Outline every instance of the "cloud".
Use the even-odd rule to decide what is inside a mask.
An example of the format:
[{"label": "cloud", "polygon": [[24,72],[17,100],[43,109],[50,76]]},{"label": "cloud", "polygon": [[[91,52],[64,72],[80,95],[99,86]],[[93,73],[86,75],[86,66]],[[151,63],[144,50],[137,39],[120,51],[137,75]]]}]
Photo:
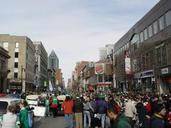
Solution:
[{"label": "cloud", "polygon": [[71,77],[71,73],[77,61],[86,60],[98,60],[99,48],[103,47],[107,44],[114,44],[120,38],[148,11],[160,0],[93,0],[31,0],[27,1],[17,0],[7,0],[1,1],[0,8],[1,8],[0,15],[1,18],[0,23],[0,33],[5,33],[15,35],[24,35],[28,36],[32,40],[38,40],[42,41],[49,54],[53,48],[60,60],[60,66],[64,74],[65,81],[70,77]]}]

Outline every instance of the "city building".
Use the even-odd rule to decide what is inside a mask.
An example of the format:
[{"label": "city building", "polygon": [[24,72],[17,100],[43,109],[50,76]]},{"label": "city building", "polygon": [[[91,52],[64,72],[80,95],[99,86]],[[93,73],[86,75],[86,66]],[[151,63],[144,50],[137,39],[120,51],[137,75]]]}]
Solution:
[{"label": "city building", "polygon": [[160,0],[150,11],[131,28],[114,46],[114,65],[115,69],[114,71],[116,76],[115,76],[117,87],[124,91],[132,91],[151,92],[155,92],[164,93],[171,92],[171,59],[169,58],[171,54],[171,0]]},{"label": "city building", "polygon": [[9,59],[8,68],[10,71],[10,73],[8,74],[9,84],[9,88],[7,88],[11,91],[24,92],[33,90],[35,88],[34,83],[34,75],[35,57],[35,49],[33,43],[28,37],[24,36],[18,36],[6,34],[0,34],[0,42],[1,46],[9,52],[9,56],[12,57]]},{"label": "city building", "polygon": [[48,58],[48,69],[55,69],[55,70],[59,69],[59,60],[54,50],[53,49]]},{"label": "city building", "polygon": [[56,72],[56,84],[58,92],[61,93],[64,88],[63,81],[63,75],[61,69],[57,69]]},{"label": "city building", "polygon": [[5,92],[7,92],[8,85],[7,76],[9,72],[8,67],[8,59],[11,57],[8,55],[8,51],[7,51],[1,47],[0,48],[0,93]]},{"label": "city building", "polygon": [[37,89],[40,90],[41,90],[45,87],[47,86],[48,80],[47,78],[48,74],[48,56],[47,52],[42,43],[43,42],[37,41],[35,42],[33,42],[33,43],[35,47],[35,56],[36,60],[35,69],[35,79],[34,84],[35,84]]},{"label": "city building", "polygon": [[56,83],[56,72],[59,68],[59,60],[54,50],[53,49],[48,58],[48,79],[49,87],[50,91],[56,91],[57,90]]},{"label": "city building", "polygon": [[83,92],[84,91],[85,81],[83,81],[83,71],[82,71],[85,66],[86,65],[90,62],[86,61],[79,61],[81,62],[77,62],[75,68],[75,69],[72,74],[72,87],[75,92]]}]

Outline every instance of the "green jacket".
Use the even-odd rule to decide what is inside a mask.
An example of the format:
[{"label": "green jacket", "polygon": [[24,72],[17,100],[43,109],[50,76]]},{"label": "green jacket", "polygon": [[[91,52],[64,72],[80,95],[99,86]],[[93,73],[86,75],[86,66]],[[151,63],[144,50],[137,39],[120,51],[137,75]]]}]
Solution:
[{"label": "green jacket", "polygon": [[21,128],[29,128],[28,119],[28,110],[26,108],[22,108],[20,111],[19,117],[20,123]]},{"label": "green jacket", "polygon": [[120,116],[118,120],[117,127],[118,128],[131,128],[131,126],[129,122],[129,119],[125,116],[123,114],[121,115]]}]

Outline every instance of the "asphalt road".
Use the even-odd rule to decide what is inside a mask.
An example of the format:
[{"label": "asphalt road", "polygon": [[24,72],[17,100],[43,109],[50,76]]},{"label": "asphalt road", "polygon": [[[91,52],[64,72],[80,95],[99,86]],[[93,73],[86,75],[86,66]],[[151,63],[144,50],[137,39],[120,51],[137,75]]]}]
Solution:
[{"label": "asphalt road", "polygon": [[65,128],[64,116],[63,118],[63,116],[59,116],[55,118],[51,117],[49,117],[39,118],[35,119],[35,123],[34,128]]}]

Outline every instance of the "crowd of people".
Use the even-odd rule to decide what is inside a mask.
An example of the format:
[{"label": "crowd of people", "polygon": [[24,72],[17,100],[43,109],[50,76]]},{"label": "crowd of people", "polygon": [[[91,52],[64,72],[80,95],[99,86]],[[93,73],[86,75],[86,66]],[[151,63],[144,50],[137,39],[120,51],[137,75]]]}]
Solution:
[{"label": "crowd of people", "polygon": [[[135,94],[123,93],[121,94],[113,94],[105,95],[101,94],[93,95],[81,95],[71,96],[67,95],[65,99],[61,105],[60,105],[56,95],[47,95],[43,102],[43,103],[46,108],[46,116],[50,116],[57,117],[57,113],[62,110],[64,114],[64,120],[67,128],[171,128],[171,94],[165,95]],[[33,125],[30,125],[30,123],[34,123],[30,120],[28,114],[31,110],[25,100],[21,100],[18,106],[9,105],[7,109],[7,113],[3,115],[3,118],[1,124],[2,128],[32,128]]]},{"label": "crowd of people", "polygon": [[72,96],[67,96],[65,101],[64,102],[63,101],[62,108],[64,112],[64,117],[66,124],[66,128],[171,128],[171,95],[152,95],[130,94],[126,94],[112,95],[112,94],[105,96],[106,95],[88,96],[77,96],[74,98],[70,97]]}]

